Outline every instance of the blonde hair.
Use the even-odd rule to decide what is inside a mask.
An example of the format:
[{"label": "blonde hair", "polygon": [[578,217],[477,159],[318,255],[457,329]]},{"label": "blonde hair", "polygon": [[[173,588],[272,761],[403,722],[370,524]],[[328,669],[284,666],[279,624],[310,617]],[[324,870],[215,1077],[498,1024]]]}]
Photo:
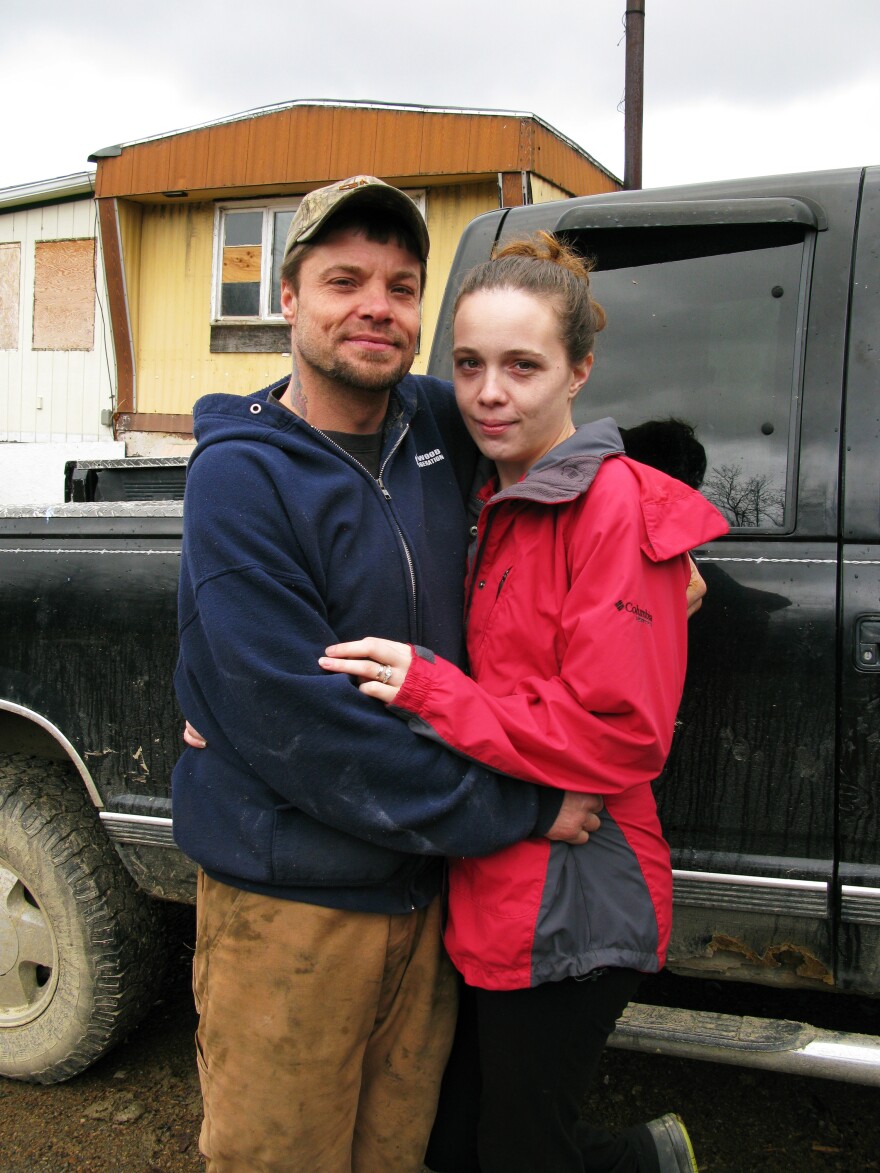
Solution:
[{"label": "blonde hair", "polygon": [[458,293],[454,307],[454,315],[464,298],[480,291],[517,290],[555,302],[558,312],[561,338],[571,364],[581,363],[592,351],[596,334],[604,328],[607,318],[602,307],[592,296],[590,277],[595,262],[580,255],[546,231],[541,230],[531,237],[510,242],[500,249],[493,250],[492,259],[478,265],[467,274]]}]

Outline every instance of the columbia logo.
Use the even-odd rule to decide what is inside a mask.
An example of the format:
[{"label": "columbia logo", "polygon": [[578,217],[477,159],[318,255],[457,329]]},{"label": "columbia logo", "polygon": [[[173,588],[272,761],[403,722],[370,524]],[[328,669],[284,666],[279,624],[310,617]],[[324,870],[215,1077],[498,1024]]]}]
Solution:
[{"label": "columbia logo", "polygon": [[651,613],[632,602],[625,602],[619,599],[614,605],[618,612],[625,611],[635,617],[638,621],[652,626],[653,620]]},{"label": "columbia logo", "polygon": [[417,454],[415,458],[418,468],[425,468],[444,460],[444,456],[439,448],[435,449],[423,454]]}]

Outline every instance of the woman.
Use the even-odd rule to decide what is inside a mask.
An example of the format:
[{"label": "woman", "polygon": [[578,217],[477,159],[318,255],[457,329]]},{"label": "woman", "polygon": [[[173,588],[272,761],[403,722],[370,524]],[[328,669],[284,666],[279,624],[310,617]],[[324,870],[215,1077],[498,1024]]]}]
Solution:
[{"label": "woman", "polygon": [[543,232],[533,240],[511,244],[467,276],[457,299],[454,329],[454,374],[457,402],[471,435],[498,472],[478,496],[482,507],[466,587],[467,642],[472,679],[426,650],[372,638],[328,648],[320,666],[362,678],[361,691],[387,704],[416,730],[506,774],[551,786],[603,795],[602,827],[580,848],[531,839],[486,858],[451,860],[446,947],[472,993],[482,1086],[477,1130],[447,1166],[430,1151],[429,1163],[453,1171],[511,1172],[696,1169],[687,1135],[673,1117],[616,1137],[578,1125],[579,1110],[608,1035],[644,973],[657,971],[664,962],[671,921],[671,869],[651,787],[668,754],[686,667],[686,613],[681,597],[691,575],[687,550],[726,532],[726,523],[706,500],[680,482],[625,457],[617,428],[609,418],[575,429],[571,406],[592,371],[594,335],[604,324],[604,312],[591,296],[588,263]]}]

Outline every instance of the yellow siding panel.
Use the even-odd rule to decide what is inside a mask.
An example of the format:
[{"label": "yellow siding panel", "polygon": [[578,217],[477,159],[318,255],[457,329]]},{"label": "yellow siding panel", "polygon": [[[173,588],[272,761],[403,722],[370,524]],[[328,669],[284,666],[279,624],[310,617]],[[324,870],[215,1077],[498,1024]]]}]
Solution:
[{"label": "yellow siding panel", "polygon": [[[141,278],[139,284],[140,311],[136,355],[138,411],[171,414],[188,413],[198,396],[213,391],[245,394],[284,376],[290,369],[289,354],[210,354],[210,307],[213,236],[213,204],[149,206],[144,213]],[[427,194],[427,219],[433,242],[424,304],[421,346],[413,370],[422,373],[426,368],[445,283],[461,233],[472,218],[497,206],[497,186],[493,182],[431,189]]]},{"label": "yellow siding panel", "polygon": [[140,327],[136,355],[138,411],[170,414],[189,413],[196,398],[209,392],[218,391],[246,394],[281,377],[290,369],[290,356],[266,354],[232,355],[210,354],[210,317],[214,211],[212,203],[147,207],[144,213],[140,293]]},{"label": "yellow siding panel", "polygon": [[431,238],[431,250],[423,309],[421,344],[413,369],[417,373],[425,373],[434,336],[436,323],[445,286],[459,240],[465,227],[474,217],[498,207],[497,184],[485,183],[434,188],[427,192],[427,222]]},{"label": "yellow siding panel", "polygon": [[[245,394],[284,376],[290,369],[290,356],[271,354],[210,354],[210,319],[214,208],[212,203],[153,205],[144,207],[142,230],[138,235],[135,218],[120,201],[129,295],[135,337],[138,411],[173,414],[189,413],[196,398],[213,390]],[[460,236],[471,218],[498,207],[497,186],[493,181],[428,188],[426,210],[432,245],[424,304],[421,346],[413,369],[420,373],[426,369],[443,292]],[[561,197],[566,192],[541,176],[532,176],[535,201]]]},{"label": "yellow siding panel", "polygon": [[542,177],[534,174],[531,177],[531,185],[532,203],[537,204],[568,198],[571,193],[551,183]]},{"label": "yellow siding panel", "polygon": [[138,340],[138,319],[140,303],[141,233],[144,207],[128,200],[118,200],[117,205],[129,318],[132,335],[132,344],[136,355]]}]

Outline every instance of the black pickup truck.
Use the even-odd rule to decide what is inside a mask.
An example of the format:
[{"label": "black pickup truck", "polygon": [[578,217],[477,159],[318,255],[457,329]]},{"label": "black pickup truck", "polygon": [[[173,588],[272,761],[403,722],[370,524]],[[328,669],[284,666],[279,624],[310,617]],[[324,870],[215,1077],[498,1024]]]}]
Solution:
[{"label": "black pickup truck", "polygon": [[[431,373],[449,377],[452,301],[463,272],[489,255],[494,243],[544,229],[563,235],[596,261],[595,288],[609,315],[580,411],[617,418],[634,453],[694,482],[730,519],[730,536],[694,552],[709,586],[709,601],[692,622],[689,676],[672,755],[656,787],[675,866],[676,916],[669,967],[678,974],[879,997],[880,980],[880,167],[600,196],[492,212],[468,226],[456,255],[431,358]],[[50,1083],[78,1072],[128,1030],[155,994],[162,958],[162,901],[191,900],[193,870],[172,846],[169,783],[181,728],[169,681],[175,656],[175,595],[181,522],[179,501],[74,501],[60,508],[3,510],[0,528],[0,1074]],[[628,1009],[615,1035],[616,1044],[880,1084],[880,1040],[788,1022],[639,1004]]]}]

